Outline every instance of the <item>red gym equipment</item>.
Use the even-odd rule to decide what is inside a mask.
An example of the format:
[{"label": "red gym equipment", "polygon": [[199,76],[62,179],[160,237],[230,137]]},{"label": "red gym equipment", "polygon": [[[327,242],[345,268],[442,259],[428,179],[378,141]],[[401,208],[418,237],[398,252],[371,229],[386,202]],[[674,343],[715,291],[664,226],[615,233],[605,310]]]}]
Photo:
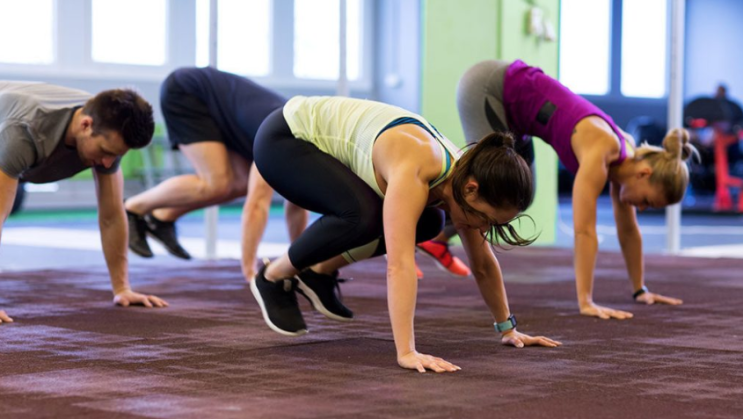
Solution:
[{"label": "red gym equipment", "polygon": [[[728,147],[743,140],[743,111],[738,104],[727,99],[705,98],[699,98],[687,104],[684,110],[684,122],[690,129],[700,129],[708,127],[712,129],[712,141],[716,186],[713,207],[714,211],[732,211],[743,212],[743,179],[731,175],[729,166],[728,153]],[[731,188],[738,188],[738,196],[737,209],[733,207]]]}]

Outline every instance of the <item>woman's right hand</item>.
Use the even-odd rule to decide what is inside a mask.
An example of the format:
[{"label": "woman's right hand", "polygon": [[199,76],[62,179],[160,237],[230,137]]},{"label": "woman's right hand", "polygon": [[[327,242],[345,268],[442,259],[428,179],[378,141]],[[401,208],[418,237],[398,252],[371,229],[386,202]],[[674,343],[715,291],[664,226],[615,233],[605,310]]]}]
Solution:
[{"label": "woman's right hand", "polygon": [[612,309],[610,308],[597,305],[592,302],[580,306],[580,314],[587,316],[598,317],[602,319],[611,319],[611,318],[623,320],[624,319],[629,319],[633,317],[632,313],[624,311]]},{"label": "woman's right hand", "polygon": [[0,311],[0,323],[6,322],[7,323],[13,322],[13,319],[8,316],[5,311],[1,310]]},{"label": "woman's right hand", "polygon": [[461,370],[461,368],[440,358],[429,355],[418,353],[416,350],[405,355],[398,357],[398,364],[403,368],[410,369],[414,369],[421,373],[425,373],[427,368],[437,373],[446,372],[455,372]]}]

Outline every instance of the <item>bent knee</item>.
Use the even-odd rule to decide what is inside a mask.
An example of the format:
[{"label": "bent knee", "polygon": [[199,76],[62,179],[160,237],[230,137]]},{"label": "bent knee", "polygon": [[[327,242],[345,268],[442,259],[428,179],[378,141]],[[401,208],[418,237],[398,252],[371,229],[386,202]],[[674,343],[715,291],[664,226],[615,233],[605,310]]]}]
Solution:
[{"label": "bent knee", "polygon": [[212,200],[217,200],[228,199],[232,193],[233,189],[231,176],[224,175],[226,176],[214,176],[207,179],[202,179],[201,186],[201,193],[203,197]]}]

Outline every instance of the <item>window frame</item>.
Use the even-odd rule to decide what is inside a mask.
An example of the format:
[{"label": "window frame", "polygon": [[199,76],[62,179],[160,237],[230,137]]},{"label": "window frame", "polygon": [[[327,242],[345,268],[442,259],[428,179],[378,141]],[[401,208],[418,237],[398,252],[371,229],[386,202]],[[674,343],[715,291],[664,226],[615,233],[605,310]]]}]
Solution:
[{"label": "window frame", "polygon": [[[653,98],[634,96],[626,96],[622,94],[621,87],[622,76],[621,72],[622,54],[622,46],[623,0],[611,0],[610,20],[611,22],[611,32],[609,50],[610,63],[609,68],[609,89],[607,93],[603,95],[587,94],[579,94],[583,97],[596,104],[607,102],[621,102],[629,106],[634,105],[641,105],[663,103],[667,102],[668,94],[667,88],[664,96],[657,98]],[[666,44],[670,46],[670,27],[666,28]],[[670,16],[671,8],[669,3],[666,8],[667,18],[667,22],[670,23]],[[668,66],[670,64],[670,58],[667,51],[665,58]],[[668,75],[667,73],[665,83],[668,84]],[[665,0],[668,2],[674,0]]]},{"label": "window frame", "polygon": [[[613,40],[615,27],[613,17],[614,13],[613,8],[614,0],[608,0],[608,21],[609,25],[608,32],[608,36],[609,44],[607,48],[609,61],[606,71],[607,92],[603,94],[587,93],[575,92],[580,95],[587,97],[603,97],[610,94],[612,90],[612,75],[613,71],[612,64]],[[562,80],[563,53],[560,52],[558,59],[558,67],[559,81],[564,84],[566,82]],[[560,12],[560,31],[566,30],[567,24],[563,22],[562,15],[564,11],[563,6],[561,1]],[[562,43],[562,33],[559,34],[558,43]],[[562,47],[560,44],[559,48],[562,52]],[[573,89],[572,85],[567,87]]]},{"label": "window frame", "polygon": [[110,63],[110,62],[95,61],[92,56],[93,50],[93,38],[92,34],[93,30],[92,17],[93,13],[92,6],[93,0],[85,0],[86,18],[83,26],[85,29],[85,66],[99,73],[104,73],[111,72],[116,73],[121,71],[130,72],[140,72],[146,74],[151,72],[146,69],[153,69],[152,73],[158,73],[170,67],[171,56],[173,49],[171,40],[172,36],[170,29],[173,24],[171,13],[175,5],[173,0],[165,0],[165,56],[162,65]]},{"label": "window frame", "polygon": [[24,74],[35,69],[40,67],[45,68],[49,67],[55,64],[59,61],[59,49],[58,47],[59,43],[55,40],[59,38],[60,29],[59,31],[59,15],[58,11],[60,0],[52,0],[52,15],[53,25],[52,34],[53,38],[52,43],[52,64],[36,64],[18,63],[4,62],[0,61],[0,73],[5,73],[7,72]]},{"label": "window frame", "polygon": [[[45,65],[6,63],[0,62],[0,76],[8,76],[25,79],[50,79],[123,80],[159,82],[178,67],[194,66],[196,62],[196,0],[167,0],[166,60],[161,66],[108,63],[95,62],[92,58],[92,0],[54,0],[54,62]],[[293,0],[273,0],[271,60],[271,73],[266,76],[247,76],[257,82],[271,88],[316,91],[335,91],[338,82],[331,80],[300,79],[293,76]],[[368,93],[373,92],[374,68],[372,59],[374,48],[374,13],[373,0],[363,0],[362,13],[362,27],[361,75],[359,80],[349,81],[350,90]],[[193,40],[189,42],[176,41],[181,39]]]}]

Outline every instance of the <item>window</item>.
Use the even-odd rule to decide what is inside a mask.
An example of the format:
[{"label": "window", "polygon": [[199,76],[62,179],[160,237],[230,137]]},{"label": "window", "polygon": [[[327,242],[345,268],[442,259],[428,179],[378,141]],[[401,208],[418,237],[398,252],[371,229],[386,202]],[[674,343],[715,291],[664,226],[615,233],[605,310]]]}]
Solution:
[{"label": "window", "polygon": [[577,94],[601,95],[607,94],[610,89],[610,66],[611,12],[611,0],[562,0],[561,5],[559,76],[561,82]]},{"label": "window", "polygon": [[167,60],[167,0],[130,0],[126,1],[92,0],[91,6],[92,10],[92,59],[97,62],[108,63],[141,65],[160,66],[165,64]]},{"label": "window", "polygon": [[[270,54],[271,50],[271,22],[272,18],[271,5],[271,0],[252,0],[248,2],[241,0],[218,0],[218,30],[217,37],[218,49],[217,63],[220,70],[246,75],[257,76],[263,76],[269,74],[271,70]],[[209,0],[198,0],[197,7],[197,65],[206,66],[209,62]]]},{"label": "window", "polygon": [[205,67],[209,65],[210,43],[210,0],[197,0],[196,7],[196,65],[199,67]]},{"label": "window", "polygon": [[[338,78],[339,72],[339,22],[340,4],[339,0],[295,0],[294,7],[294,75],[299,78],[312,79],[333,80]],[[360,74],[362,21],[361,16],[361,0],[346,0],[347,24],[346,23],[347,73],[349,80],[359,80]]]},{"label": "window", "polygon": [[50,64],[54,62],[55,17],[53,0],[26,0],[20,1],[0,0],[0,53],[0,63],[29,64]]},{"label": "window", "polygon": [[667,0],[623,0],[622,19],[622,38],[621,91],[624,96],[655,98],[663,98],[666,92],[667,54]]},{"label": "window", "polygon": [[[340,0],[215,0],[216,19],[210,15],[211,0],[128,0],[0,0],[0,75],[15,78],[43,79],[76,78],[161,81],[170,71],[183,66],[207,66],[210,58],[209,32],[212,19],[217,23],[217,64],[219,69],[253,78],[269,87],[283,89],[300,88],[315,93],[330,93],[338,74]],[[345,0],[347,28],[347,72],[352,88],[370,92],[373,86],[371,58],[373,53],[371,42],[375,8],[369,0]]]}]

